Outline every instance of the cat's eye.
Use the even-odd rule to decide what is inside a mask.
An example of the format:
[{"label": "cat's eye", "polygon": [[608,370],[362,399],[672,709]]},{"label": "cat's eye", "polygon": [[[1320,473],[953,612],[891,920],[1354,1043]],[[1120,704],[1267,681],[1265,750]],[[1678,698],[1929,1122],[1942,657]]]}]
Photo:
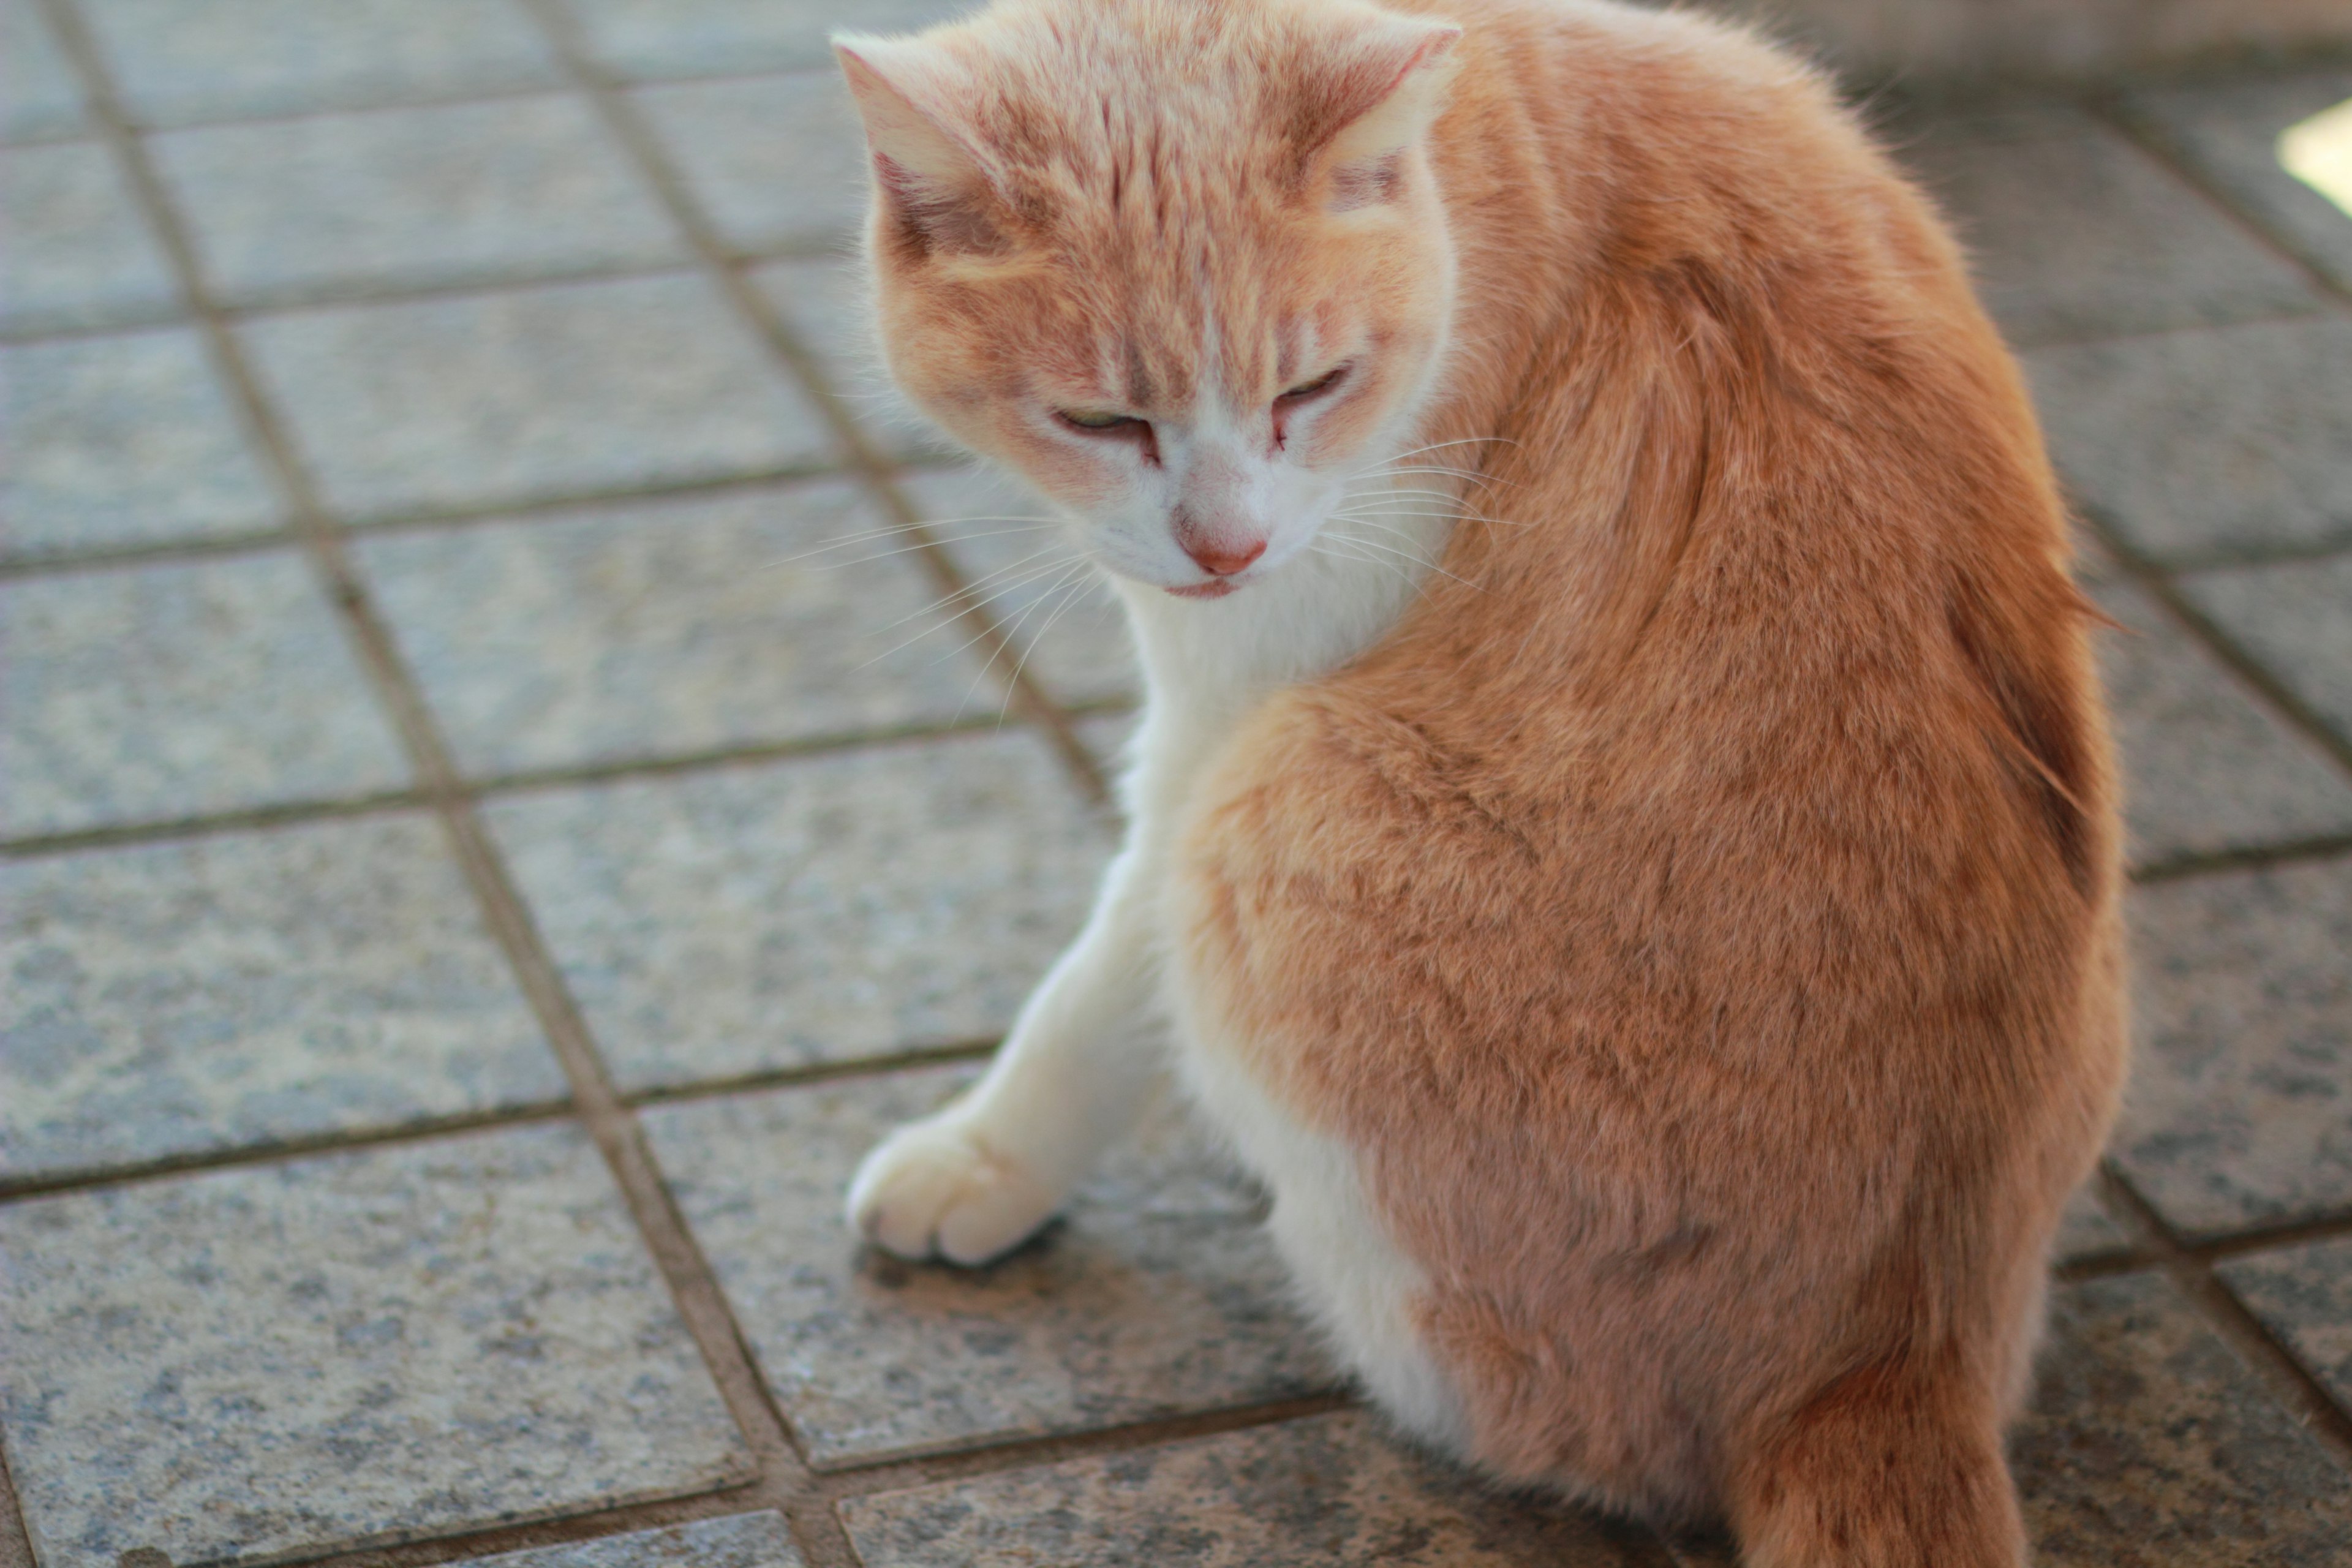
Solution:
[{"label": "cat's eye", "polygon": [[1098,433],[1114,431],[1143,423],[1132,416],[1113,413],[1095,411],[1058,411],[1057,417],[1064,423],[1081,430]]},{"label": "cat's eye", "polygon": [[1296,403],[1313,397],[1336,386],[1349,368],[1344,363],[1310,381],[1290,388],[1281,394],[1278,402]]}]

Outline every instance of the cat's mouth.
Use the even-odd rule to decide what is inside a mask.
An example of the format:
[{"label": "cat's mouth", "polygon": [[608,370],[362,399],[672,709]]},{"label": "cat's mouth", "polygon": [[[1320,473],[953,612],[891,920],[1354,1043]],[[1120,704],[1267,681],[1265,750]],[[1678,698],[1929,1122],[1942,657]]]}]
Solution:
[{"label": "cat's mouth", "polygon": [[1167,587],[1165,591],[1176,596],[1192,599],[1209,600],[1220,598],[1235,591],[1242,584],[1233,580],[1219,578],[1190,585]]}]

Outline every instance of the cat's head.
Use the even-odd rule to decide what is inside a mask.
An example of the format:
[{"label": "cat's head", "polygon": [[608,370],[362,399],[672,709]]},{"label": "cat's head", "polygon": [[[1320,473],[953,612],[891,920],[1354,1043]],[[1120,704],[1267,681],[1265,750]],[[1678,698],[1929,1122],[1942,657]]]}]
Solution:
[{"label": "cat's head", "polygon": [[1443,99],[1458,28],[1344,0],[1003,0],[978,17],[904,39],[841,37],[835,44],[866,127],[875,178],[869,242],[883,345],[896,380],[925,411],[971,447],[1010,463],[1081,522],[1090,553],[1122,576],[1195,596],[1216,596],[1303,552],[1354,474],[1391,456],[1432,384],[1451,321],[1454,258],[1424,143]]}]

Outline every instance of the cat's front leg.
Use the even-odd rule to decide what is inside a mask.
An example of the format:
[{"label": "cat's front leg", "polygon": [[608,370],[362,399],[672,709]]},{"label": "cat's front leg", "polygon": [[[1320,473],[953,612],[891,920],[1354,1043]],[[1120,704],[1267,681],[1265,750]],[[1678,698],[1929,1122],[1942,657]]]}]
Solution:
[{"label": "cat's front leg", "polygon": [[1014,1247],[1046,1221],[1109,1142],[1130,1129],[1150,1092],[1160,1060],[1157,1029],[1149,1015],[1153,992],[1150,875],[1132,847],[1113,864],[1087,925],[1032,995],[984,1078],[940,1113],[898,1128],[866,1156],[849,1190],[848,1211],[851,1226],[889,1252],[914,1260],[936,1255],[961,1264],[982,1264]]}]

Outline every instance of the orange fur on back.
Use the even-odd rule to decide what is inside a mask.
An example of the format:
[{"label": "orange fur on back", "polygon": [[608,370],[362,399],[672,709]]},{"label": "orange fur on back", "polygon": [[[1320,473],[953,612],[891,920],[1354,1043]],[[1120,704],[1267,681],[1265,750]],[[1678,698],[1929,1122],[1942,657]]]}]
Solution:
[{"label": "orange fur on back", "polygon": [[[1409,247],[1345,261],[1339,240],[1271,245],[1247,190],[1202,196],[1201,222],[1232,221],[1203,300],[1171,259],[1151,283],[1104,226],[999,285],[931,275],[924,258],[877,255],[892,360],[919,393],[919,354],[964,360],[1066,352],[1077,376],[1124,311],[1137,374],[1155,395],[1197,375],[1203,321],[1292,316],[1337,286],[1377,314],[1381,289],[1446,289],[1454,338],[1411,433],[1471,471],[1438,573],[1360,655],[1245,705],[1173,808],[1167,949],[1193,1026],[1303,1129],[1354,1152],[1370,1205],[1420,1279],[1413,1324],[1460,1404],[1462,1448],[1490,1471],[1664,1519],[1727,1518],[1753,1564],[2014,1565],[2024,1545],[1999,1436],[2024,1390],[2057,1212],[2101,1144],[2123,1073],[2116,784],[2058,499],[2022,384],[1936,216],[1807,69],[1744,34],[1689,17],[1538,0],[1394,0],[1388,9],[1459,25],[1442,108],[1420,149],[1453,254],[1443,279]],[[1221,25],[1311,35],[1316,4],[1127,6],[1186,37]],[[973,405],[941,416],[1077,507],[1087,481]],[[1192,132],[1229,181],[1270,178],[1265,141]],[[1192,92],[1125,58],[1122,91]]]}]

